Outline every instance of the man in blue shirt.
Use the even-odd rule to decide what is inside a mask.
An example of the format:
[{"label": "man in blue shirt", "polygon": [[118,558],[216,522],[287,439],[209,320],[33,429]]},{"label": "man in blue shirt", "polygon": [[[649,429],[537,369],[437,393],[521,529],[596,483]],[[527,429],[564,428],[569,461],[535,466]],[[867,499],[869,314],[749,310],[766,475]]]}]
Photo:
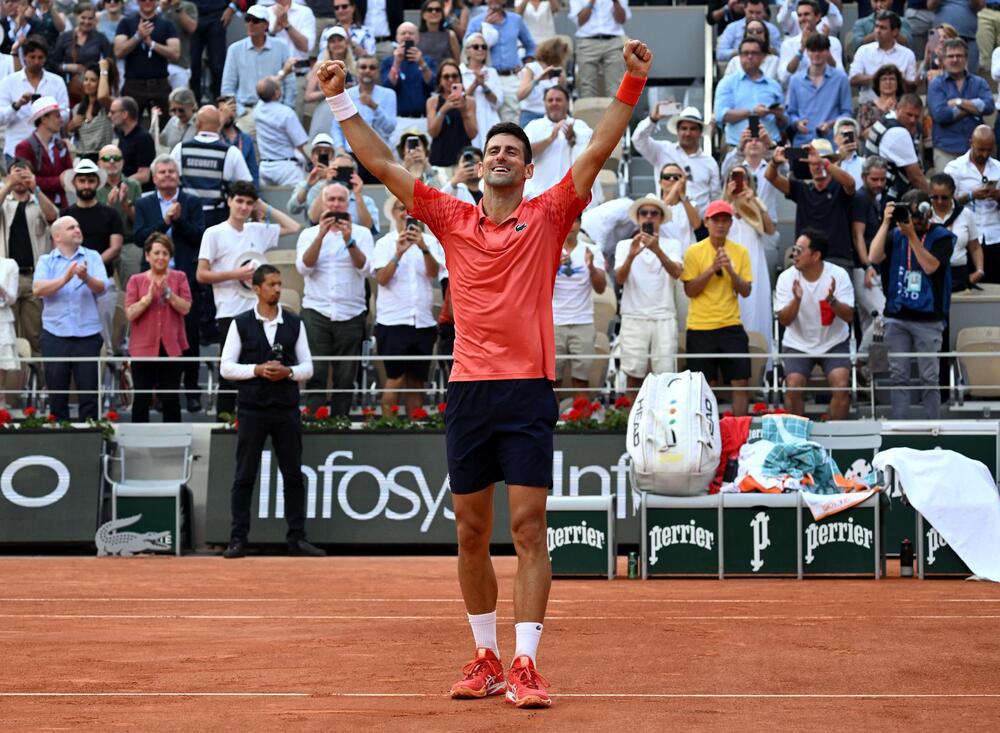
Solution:
[{"label": "man in blue shirt", "polygon": [[755,115],[773,140],[781,139],[780,131],[788,124],[783,109],[784,97],[780,84],[775,80],[764,75],[760,68],[767,51],[762,40],[755,38],[745,38],[739,46],[741,71],[724,77],[717,87],[715,100],[716,118],[717,123],[725,126],[725,138],[728,145],[738,146],[741,132],[748,126],[748,119]]},{"label": "man in blue shirt", "polygon": [[745,5],[745,16],[727,25],[718,40],[716,48],[716,59],[720,62],[727,62],[737,53],[739,43],[745,35],[745,28],[747,23],[752,20],[757,20],[764,23],[768,30],[771,45],[776,48],[780,47],[782,36],[781,31],[773,24],[767,20],[767,3],[763,0],[748,0]]},{"label": "man in blue shirt", "polygon": [[50,392],[51,413],[59,420],[69,420],[69,391],[71,374],[79,392],[79,419],[98,418],[98,370],[97,361],[103,342],[97,299],[106,289],[108,278],[100,253],[82,246],[83,235],[77,220],[64,215],[51,225],[53,250],[39,259],[35,268],[32,293],[43,301],[41,347],[43,357],[91,357],[95,361],[79,362],[45,362],[46,383]]},{"label": "man in blue shirt", "polygon": [[933,122],[932,132],[934,153],[934,166],[937,171],[943,171],[946,165],[969,150],[968,141],[974,129],[983,123],[983,117],[993,113],[995,105],[989,85],[984,79],[967,71],[968,49],[966,42],[961,39],[950,39],[943,44],[945,73],[934,78],[928,86],[927,103]]},{"label": "man in blue shirt", "polygon": [[380,73],[382,85],[395,91],[397,123],[392,142],[397,140],[403,129],[414,127],[426,130],[426,101],[434,89],[434,81],[437,65],[433,58],[425,58],[416,44],[419,38],[419,33],[414,23],[404,22],[397,29],[396,35],[397,43],[392,55],[382,60]]},{"label": "man in blue shirt", "polygon": [[[517,91],[520,82],[518,74],[523,64],[518,52],[518,41],[524,48],[524,62],[533,60],[536,48],[535,42],[519,14],[505,11],[505,0],[488,0],[486,13],[484,17],[474,19],[468,25],[465,37],[477,32],[483,34],[490,48],[490,61],[500,77],[500,84],[503,95],[503,101],[498,111],[501,120],[515,122],[519,120],[520,112]],[[497,39],[491,42],[492,37]],[[484,23],[487,27],[484,31]]]},{"label": "man in blue shirt", "polygon": [[830,40],[825,34],[814,33],[806,42],[806,48],[810,61],[809,67],[790,78],[788,94],[788,114],[790,124],[794,130],[793,146],[803,146],[815,138],[832,139],[832,129],[838,118],[850,116],[852,109],[849,79],[844,71],[830,66]]},{"label": "man in blue shirt", "polygon": [[[392,134],[397,124],[397,97],[390,89],[376,84],[379,71],[378,63],[374,55],[363,55],[355,61],[359,84],[346,90],[363,119],[376,131],[386,144],[391,144]],[[337,149],[352,153],[351,149],[338,123],[334,120],[331,125],[330,134]],[[367,183],[378,183],[376,179],[365,171],[361,171],[362,179]]]}]

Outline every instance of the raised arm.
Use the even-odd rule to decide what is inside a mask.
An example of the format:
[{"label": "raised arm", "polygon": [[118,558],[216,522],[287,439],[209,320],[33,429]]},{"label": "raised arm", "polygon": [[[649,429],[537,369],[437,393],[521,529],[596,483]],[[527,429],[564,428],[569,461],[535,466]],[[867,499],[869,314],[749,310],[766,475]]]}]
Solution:
[{"label": "raised arm", "polygon": [[[609,156],[620,143],[652,64],[653,54],[645,44],[637,40],[628,40],[623,50],[626,72],[617,96],[612,101],[595,130],[590,143],[572,166],[573,183],[578,196],[584,199],[588,196],[600,170]],[[637,97],[633,100],[628,98],[629,93]],[[623,97],[629,102],[622,101]]]},{"label": "raised arm", "polygon": [[327,61],[317,66],[317,78],[335,117],[339,122],[342,131],[362,165],[384,184],[409,210],[412,206],[415,178],[401,165],[395,159],[391,150],[377,133],[358,115],[353,103],[344,91],[345,73],[343,61]]}]

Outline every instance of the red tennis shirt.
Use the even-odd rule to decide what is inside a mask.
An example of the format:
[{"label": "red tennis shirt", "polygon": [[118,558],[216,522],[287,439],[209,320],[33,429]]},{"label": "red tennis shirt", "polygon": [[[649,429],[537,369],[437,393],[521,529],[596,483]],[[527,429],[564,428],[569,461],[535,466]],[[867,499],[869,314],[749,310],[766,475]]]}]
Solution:
[{"label": "red tennis shirt", "polygon": [[442,244],[445,252],[455,324],[454,365],[449,378],[454,381],[468,381],[545,378],[555,380],[555,345],[552,306],[553,289],[563,243],[573,222],[590,200],[577,196],[570,170],[560,182],[540,196],[523,202],[501,224],[494,224],[484,213],[481,201],[476,207],[429,187],[420,181],[415,182],[412,215],[425,223]]}]

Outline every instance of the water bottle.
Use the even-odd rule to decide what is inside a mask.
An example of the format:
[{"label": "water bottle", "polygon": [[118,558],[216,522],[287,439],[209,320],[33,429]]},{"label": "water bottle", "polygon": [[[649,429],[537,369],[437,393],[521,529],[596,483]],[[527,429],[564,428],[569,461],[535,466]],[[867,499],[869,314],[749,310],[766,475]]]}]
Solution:
[{"label": "water bottle", "polygon": [[888,352],[885,342],[885,324],[883,319],[877,311],[872,311],[873,320],[872,341],[869,347],[869,355],[868,364],[871,375],[884,374],[889,371]]},{"label": "water bottle", "polygon": [[911,541],[907,538],[902,541],[900,549],[900,577],[913,577],[914,571],[913,567],[914,559],[914,553]]},{"label": "water bottle", "polygon": [[627,578],[634,579],[639,578],[639,562],[638,553],[634,551],[628,552]]}]

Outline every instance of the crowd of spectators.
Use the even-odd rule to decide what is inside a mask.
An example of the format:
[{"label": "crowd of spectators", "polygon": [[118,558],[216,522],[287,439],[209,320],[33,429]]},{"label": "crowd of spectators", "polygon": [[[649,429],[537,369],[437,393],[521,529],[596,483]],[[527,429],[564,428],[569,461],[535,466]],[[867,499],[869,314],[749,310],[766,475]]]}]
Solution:
[{"label": "crowd of spectators", "polygon": [[[572,113],[575,99],[611,95],[623,74],[621,48],[632,13],[627,0],[422,0],[416,22],[405,22],[400,0],[271,0],[257,4],[224,0],[3,1],[0,6],[0,123],[4,128],[4,178],[0,194],[0,371],[19,368],[12,338],[24,338],[34,357],[128,354],[137,395],[132,419],[146,421],[153,405],[170,421],[203,408],[198,362],[203,347],[224,337],[233,318],[254,306],[249,278],[286,236],[298,236],[287,267],[285,307],[299,309],[317,365],[307,385],[306,407],[349,415],[358,365],[321,357],[357,356],[372,335],[380,354],[415,358],[386,362],[382,409],[419,410],[432,353],[447,354],[453,334],[445,257],[434,238],[391,197],[380,210],[365,186],[378,183],[358,162],[323,99],[313,66],[326,58],[343,60],[357,110],[416,177],[471,204],[479,201],[483,136],[499,120],[521,123],[531,141],[534,170],[524,193],[534,197],[559,180],[590,141],[591,127]],[[801,389],[818,363],[833,387],[844,390],[844,345],[854,337],[864,351],[879,320],[895,351],[940,351],[952,291],[1000,281],[1000,164],[995,157],[995,83],[1000,77],[1000,2],[993,0],[863,0],[854,26],[844,26],[841,0],[708,0],[707,22],[716,27],[717,81],[711,120],[695,107],[651,105],[633,130],[632,145],[656,172],[654,194],[604,200],[602,186],[564,244],[554,304],[558,353],[576,358],[595,351],[594,295],[617,291],[620,366],[632,391],[649,371],[675,370],[678,350],[720,356],[688,360],[714,383],[731,386],[735,413],[745,412],[750,385],[747,352],[754,333],[773,351],[773,318],[781,325],[782,350],[805,355],[783,360],[789,410],[802,411]],[[54,415],[68,419],[70,379],[79,391],[79,417],[96,417],[96,364],[46,361],[43,373]],[[938,416],[936,358],[918,365],[927,413]],[[583,393],[592,385],[589,359],[569,359],[563,387]],[[780,241],[777,225],[780,197],[795,203],[794,241]],[[222,379],[217,412],[233,412],[232,385]],[[890,376],[896,386],[910,383],[909,365],[895,362]],[[847,415],[846,390],[831,400],[831,415]],[[557,35],[555,19],[564,12],[574,33]],[[777,282],[767,255],[787,263]],[[906,414],[906,399],[893,398],[893,415]],[[284,188],[280,206],[261,190]],[[714,156],[705,151],[708,136],[718,139]]]}]

